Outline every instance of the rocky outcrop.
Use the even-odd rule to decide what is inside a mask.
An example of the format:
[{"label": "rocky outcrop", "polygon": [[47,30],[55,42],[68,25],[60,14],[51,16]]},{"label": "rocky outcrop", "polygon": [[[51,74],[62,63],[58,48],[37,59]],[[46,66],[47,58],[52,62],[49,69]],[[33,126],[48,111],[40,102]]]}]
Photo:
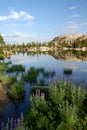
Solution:
[{"label": "rocky outcrop", "polygon": [[67,35],[63,35],[56,37],[51,41],[54,42],[59,42],[57,43],[61,42],[72,43],[77,40],[81,40],[80,41],[87,39],[87,34],[71,34]]}]

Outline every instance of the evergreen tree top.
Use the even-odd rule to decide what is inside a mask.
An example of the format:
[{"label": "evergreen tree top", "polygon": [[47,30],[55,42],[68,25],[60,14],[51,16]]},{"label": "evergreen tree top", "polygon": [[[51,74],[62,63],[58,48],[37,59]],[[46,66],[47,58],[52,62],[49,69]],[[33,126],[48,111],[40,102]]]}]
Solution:
[{"label": "evergreen tree top", "polygon": [[0,33],[0,44],[5,44],[5,42],[3,37]]}]

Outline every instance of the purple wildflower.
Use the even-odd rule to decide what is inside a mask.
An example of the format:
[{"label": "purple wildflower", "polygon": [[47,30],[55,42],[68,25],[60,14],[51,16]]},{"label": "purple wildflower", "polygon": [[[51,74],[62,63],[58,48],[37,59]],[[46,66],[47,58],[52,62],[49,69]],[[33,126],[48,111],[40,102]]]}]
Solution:
[{"label": "purple wildflower", "polygon": [[1,125],[1,130],[4,130],[4,122],[2,122]]},{"label": "purple wildflower", "polygon": [[23,113],[22,111],[21,114],[20,119],[22,123],[24,119]]}]

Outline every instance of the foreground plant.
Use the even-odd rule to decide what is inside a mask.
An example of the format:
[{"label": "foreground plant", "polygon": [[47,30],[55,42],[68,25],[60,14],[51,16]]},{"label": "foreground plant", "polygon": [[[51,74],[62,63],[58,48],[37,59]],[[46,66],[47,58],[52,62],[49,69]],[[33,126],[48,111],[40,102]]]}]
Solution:
[{"label": "foreground plant", "polygon": [[18,82],[14,83],[11,87],[11,88],[8,92],[9,97],[13,100],[18,100],[24,97],[25,95],[25,90],[22,83]]},{"label": "foreground plant", "polygon": [[48,96],[46,99],[45,94],[44,94],[40,92],[40,88],[38,89],[36,89],[36,94],[33,94],[30,99],[31,103],[31,109],[27,114],[24,122],[25,126],[29,126],[30,130],[44,130],[42,129],[49,130],[82,130],[84,127],[84,130],[86,130],[87,128],[87,124],[86,126],[87,120],[87,110],[86,112],[87,106],[86,104],[87,100],[87,91],[79,86],[79,87],[69,82],[63,81],[59,81],[54,83],[49,86],[48,92]]}]

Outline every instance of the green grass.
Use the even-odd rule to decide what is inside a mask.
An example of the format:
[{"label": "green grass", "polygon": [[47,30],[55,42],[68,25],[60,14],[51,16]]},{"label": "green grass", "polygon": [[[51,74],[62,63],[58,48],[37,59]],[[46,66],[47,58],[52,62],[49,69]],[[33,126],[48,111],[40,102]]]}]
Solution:
[{"label": "green grass", "polygon": [[2,72],[6,70],[7,66],[8,65],[4,63],[0,63],[0,72]]},{"label": "green grass", "polygon": [[3,83],[10,84],[16,82],[17,80],[16,76],[13,76],[9,77],[11,76],[7,76],[4,74],[0,74],[0,79],[1,83]]},{"label": "green grass", "polygon": [[0,79],[2,83],[11,83],[11,78],[10,77],[3,74],[0,74]]}]

